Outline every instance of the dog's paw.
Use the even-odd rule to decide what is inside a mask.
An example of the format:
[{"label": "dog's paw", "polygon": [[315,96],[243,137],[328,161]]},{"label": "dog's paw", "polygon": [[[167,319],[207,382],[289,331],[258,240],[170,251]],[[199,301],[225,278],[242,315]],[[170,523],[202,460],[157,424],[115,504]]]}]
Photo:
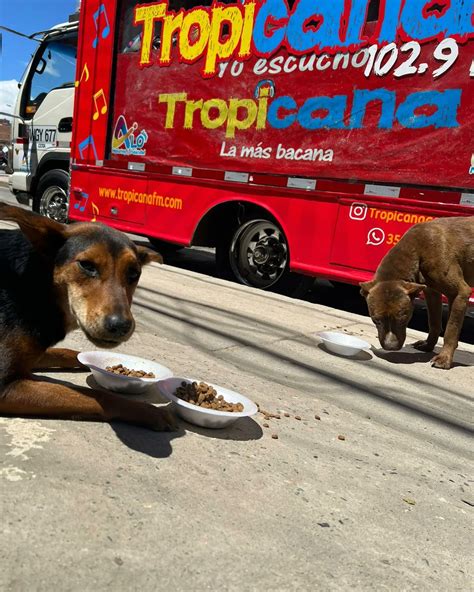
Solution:
[{"label": "dog's paw", "polygon": [[450,369],[452,364],[452,356],[441,351],[440,353],[433,357],[431,361],[431,365],[436,368],[443,369]]},{"label": "dog's paw", "polygon": [[411,344],[413,345],[411,346],[420,351],[426,352],[430,352],[433,351],[434,347],[426,340],[421,340]]},{"label": "dog's paw", "polygon": [[158,407],[152,407],[152,412],[150,409],[150,414],[149,418],[148,425],[152,430],[157,431],[176,431],[177,427],[176,419],[170,408],[169,404],[168,406]]}]

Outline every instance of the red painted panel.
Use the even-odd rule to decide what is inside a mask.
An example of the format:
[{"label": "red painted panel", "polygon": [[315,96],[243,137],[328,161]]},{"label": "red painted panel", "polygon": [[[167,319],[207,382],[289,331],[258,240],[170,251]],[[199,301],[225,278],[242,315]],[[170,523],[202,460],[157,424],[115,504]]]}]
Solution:
[{"label": "red painted panel", "polygon": [[[179,62],[174,43],[170,66],[157,65],[158,49],[152,52],[153,65],[141,70],[137,51],[114,56],[114,39],[120,39],[120,19],[116,16],[117,0],[88,0],[82,3],[74,122],[70,217],[79,220],[100,220],[121,229],[189,245],[199,223],[214,206],[231,201],[247,201],[261,206],[278,220],[289,241],[292,270],[351,281],[368,279],[385,253],[418,218],[404,219],[405,214],[423,216],[472,215],[472,209],[459,207],[461,189],[474,188],[471,160],[474,113],[470,107],[472,91],[469,87],[473,40],[454,39],[460,55],[453,60],[440,57],[439,39],[420,45],[415,62],[416,72],[402,76],[393,75],[415,53],[401,47],[406,38],[397,39],[397,60],[384,74],[365,71],[361,54],[315,56],[292,56],[283,47],[266,62],[258,55],[240,62],[229,60],[216,76],[202,76],[202,59],[193,64]],[[460,99],[454,112],[448,105],[452,126],[410,127],[410,122],[401,123],[400,107],[419,93],[437,93],[438,97],[447,90]],[[364,194],[366,181],[401,187],[397,199]],[[371,102],[357,125],[356,93],[381,90],[383,99]],[[315,191],[287,189],[288,177],[317,178]],[[306,101],[329,96],[329,108],[310,111],[301,119]],[[240,184],[225,181],[225,171],[249,172],[249,182]],[[171,175],[172,166],[193,168],[191,178]],[[303,123],[328,117],[327,124],[320,129],[306,129]],[[422,115],[430,117],[434,109],[425,106],[414,111],[411,123]],[[269,115],[273,103],[285,97],[290,101]],[[144,172],[128,172],[129,161],[143,165]],[[434,71],[448,61],[449,66],[442,76],[434,76]],[[377,61],[384,47],[376,45],[374,63],[385,64],[384,60]],[[354,201],[365,205],[365,217],[354,207]],[[278,127],[281,122],[294,116],[288,127]],[[184,94],[171,109],[176,92]],[[231,118],[231,101],[239,105]],[[344,108],[338,121],[336,103]],[[296,157],[315,154],[313,161]],[[313,59],[313,68],[301,69]],[[98,161],[105,161],[105,166],[92,166]],[[252,108],[256,118],[247,118]]]},{"label": "red painted panel", "polygon": [[[322,177],[449,187],[474,187],[470,171],[472,151],[470,144],[474,115],[470,105],[470,73],[473,42],[455,45],[460,54],[448,70],[439,76],[434,74],[440,66],[438,41],[417,46],[415,74],[397,75],[414,53],[401,49],[403,41],[398,39],[395,49],[397,59],[386,74],[365,73],[367,54],[348,53],[331,56],[290,56],[284,48],[267,60],[254,56],[242,63],[230,62],[223,71],[210,78],[202,76],[202,61],[191,64],[179,62],[176,47],[172,52],[172,62],[167,66],[158,65],[159,50],[152,51],[150,68],[139,68],[140,51],[118,54],[113,118],[114,134],[110,158],[176,166],[264,173],[278,173],[295,176]],[[421,127],[421,118],[443,111],[445,115]],[[382,68],[392,55],[392,51],[374,61]],[[317,120],[326,122],[322,128],[310,129]],[[407,106],[415,100],[421,102],[412,112]],[[436,107],[433,102],[445,99],[446,104]],[[385,49],[374,46],[377,55]],[[365,107],[364,96],[372,98]]]},{"label": "red painted panel", "polygon": [[72,147],[72,158],[78,161],[94,163],[98,160],[104,159],[107,136],[107,130],[110,113],[110,88],[112,72],[116,4],[116,0],[88,0],[81,4],[79,39],[79,48],[77,64],[73,138]]},{"label": "red painted panel", "polygon": [[[340,204],[336,229],[332,246],[331,263],[367,271],[374,271],[382,258],[390,248],[396,244],[407,230],[414,224],[428,221],[437,217],[435,210],[428,212],[421,208],[409,207],[405,205],[368,203],[361,199],[350,203]],[[446,215],[445,211],[439,214]]]}]

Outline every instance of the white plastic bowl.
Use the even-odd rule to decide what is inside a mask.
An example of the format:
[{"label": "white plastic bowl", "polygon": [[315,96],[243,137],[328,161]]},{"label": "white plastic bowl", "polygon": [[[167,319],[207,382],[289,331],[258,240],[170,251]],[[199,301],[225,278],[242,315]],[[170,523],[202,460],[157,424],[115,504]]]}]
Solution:
[{"label": "white plastic bowl", "polygon": [[326,331],[328,332],[322,332],[318,334],[327,349],[334,353],[344,356],[356,356],[361,350],[370,349],[370,344],[363,340],[353,336],[338,332]]},{"label": "white plastic bowl", "polygon": [[256,404],[244,396],[238,393],[216,385],[209,383],[217,392],[218,395],[222,395],[226,401],[233,403],[242,403],[244,407],[243,412],[227,412],[204,408],[187,402],[173,395],[182,382],[190,383],[201,381],[197,379],[173,377],[159,382],[157,386],[162,395],[172,402],[172,406],[178,415],[190,423],[207,428],[224,428],[229,426],[240,418],[255,415],[258,411]]},{"label": "white plastic bowl", "polygon": [[[90,351],[79,353],[77,357],[80,363],[89,367],[95,380],[104,388],[110,390],[121,393],[130,394],[140,394],[159,381],[173,376],[172,370],[156,362],[135,356],[106,351]],[[151,372],[155,374],[155,378],[148,378],[132,377],[114,374],[104,369],[108,366],[112,366],[121,364],[129,369]]]}]

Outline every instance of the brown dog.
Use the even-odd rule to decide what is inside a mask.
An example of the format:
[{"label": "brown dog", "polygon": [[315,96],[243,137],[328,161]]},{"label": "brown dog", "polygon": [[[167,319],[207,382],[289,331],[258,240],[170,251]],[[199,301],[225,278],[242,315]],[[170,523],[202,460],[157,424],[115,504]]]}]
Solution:
[{"label": "brown dog", "polygon": [[52,348],[76,327],[80,327],[88,338],[99,347],[114,347],[128,339],[134,330],[135,324],[130,308],[133,295],[143,266],[153,260],[162,262],[159,255],[143,247],[138,247],[123,233],[97,223],[83,223],[66,226],[19,208],[0,203],[0,219],[16,222],[21,230],[0,230],[0,414],[130,422],[158,430],[171,429],[174,423],[168,409],[128,400],[107,392],[43,381],[31,376],[32,369],[49,367],[72,368],[80,367],[74,350]]},{"label": "brown dog", "polygon": [[448,298],[449,310],[443,348],[431,361],[434,367],[446,369],[451,367],[474,281],[474,217],[462,217],[442,218],[413,226],[385,256],[378,267],[373,281],[361,283],[361,294],[366,298],[370,315],[377,328],[380,344],[386,350],[398,350],[403,346],[406,336],[406,329],[413,312],[415,297],[420,291],[424,292],[428,309],[429,333],[426,340],[416,342],[413,347],[426,352],[433,351],[441,332],[442,324],[442,293]]}]

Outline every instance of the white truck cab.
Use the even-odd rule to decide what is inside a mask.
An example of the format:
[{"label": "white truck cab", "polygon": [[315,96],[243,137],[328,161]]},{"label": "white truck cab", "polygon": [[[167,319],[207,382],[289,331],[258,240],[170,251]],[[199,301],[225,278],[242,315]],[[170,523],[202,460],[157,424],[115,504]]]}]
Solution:
[{"label": "white truck cab", "polygon": [[67,219],[70,150],[75,81],[78,26],[78,15],[73,15],[67,23],[60,24],[41,34],[39,46],[33,55],[19,86],[19,91],[13,115],[11,152],[9,165],[12,172],[9,183],[10,189],[20,203],[27,204],[31,203],[33,210],[64,223]]}]

